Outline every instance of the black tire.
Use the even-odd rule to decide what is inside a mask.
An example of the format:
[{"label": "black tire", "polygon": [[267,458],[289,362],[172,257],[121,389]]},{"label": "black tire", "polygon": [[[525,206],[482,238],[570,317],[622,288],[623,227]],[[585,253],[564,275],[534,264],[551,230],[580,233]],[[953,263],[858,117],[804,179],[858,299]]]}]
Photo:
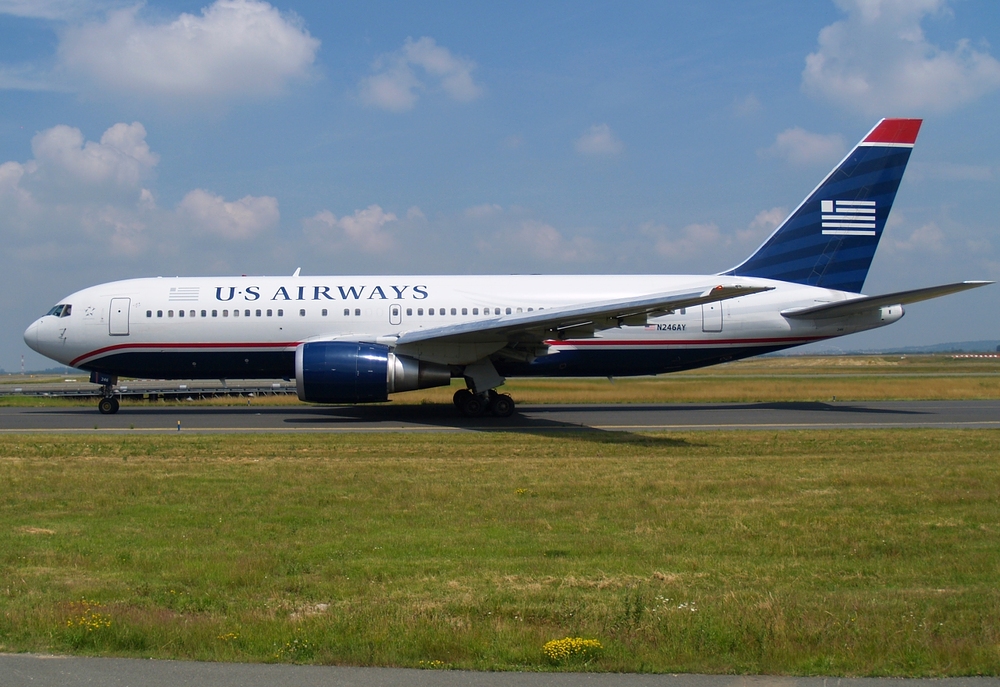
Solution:
[{"label": "black tire", "polygon": [[117,399],[113,397],[103,398],[99,401],[98,408],[99,412],[102,414],[108,415],[117,413],[119,409],[119,403]]},{"label": "black tire", "polygon": [[486,412],[488,405],[485,399],[480,396],[470,392],[468,396],[464,397],[460,409],[464,416],[472,418],[481,416]]},{"label": "black tire", "polygon": [[509,417],[515,412],[515,404],[511,396],[506,394],[497,394],[492,400],[490,407],[492,414],[498,417]]},{"label": "black tire", "polygon": [[472,396],[472,392],[468,388],[457,390],[453,396],[453,402],[456,407],[461,410],[463,407],[465,400],[470,396]]}]

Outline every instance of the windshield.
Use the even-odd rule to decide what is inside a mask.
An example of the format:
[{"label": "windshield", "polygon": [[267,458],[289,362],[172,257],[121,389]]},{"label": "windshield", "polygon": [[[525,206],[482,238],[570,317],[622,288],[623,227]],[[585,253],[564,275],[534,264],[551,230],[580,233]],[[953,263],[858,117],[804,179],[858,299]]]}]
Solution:
[{"label": "windshield", "polygon": [[71,314],[72,306],[68,304],[58,304],[52,308],[45,314],[58,317],[66,317]]}]

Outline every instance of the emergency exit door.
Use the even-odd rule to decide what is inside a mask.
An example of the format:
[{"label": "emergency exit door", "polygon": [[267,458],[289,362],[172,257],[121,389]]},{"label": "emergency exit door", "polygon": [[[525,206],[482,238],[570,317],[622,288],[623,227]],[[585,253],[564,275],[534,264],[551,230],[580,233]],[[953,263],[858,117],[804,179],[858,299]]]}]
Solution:
[{"label": "emergency exit door", "polygon": [[125,336],[129,335],[129,320],[130,298],[113,298],[111,302],[109,324],[109,333],[113,336]]}]

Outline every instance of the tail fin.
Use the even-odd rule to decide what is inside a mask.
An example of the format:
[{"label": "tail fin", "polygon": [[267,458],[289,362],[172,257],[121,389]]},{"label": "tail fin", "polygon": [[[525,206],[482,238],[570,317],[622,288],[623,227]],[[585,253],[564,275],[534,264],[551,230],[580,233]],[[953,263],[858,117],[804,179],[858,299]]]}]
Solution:
[{"label": "tail fin", "polygon": [[774,232],[752,256],[724,274],[767,278],[858,293],[861,291],[922,121],[918,119],[882,119]]}]

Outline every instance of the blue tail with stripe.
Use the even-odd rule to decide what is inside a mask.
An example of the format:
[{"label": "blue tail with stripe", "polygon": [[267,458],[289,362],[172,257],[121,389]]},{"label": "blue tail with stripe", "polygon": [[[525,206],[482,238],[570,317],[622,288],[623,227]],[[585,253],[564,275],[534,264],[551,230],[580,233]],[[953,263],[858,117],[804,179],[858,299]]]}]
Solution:
[{"label": "blue tail with stripe", "polygon": [[882,119],[871,131],[776,230],[752,256],[724,274],[767,278],[858,293],[862,289],[921,124],[919,119]]}]

